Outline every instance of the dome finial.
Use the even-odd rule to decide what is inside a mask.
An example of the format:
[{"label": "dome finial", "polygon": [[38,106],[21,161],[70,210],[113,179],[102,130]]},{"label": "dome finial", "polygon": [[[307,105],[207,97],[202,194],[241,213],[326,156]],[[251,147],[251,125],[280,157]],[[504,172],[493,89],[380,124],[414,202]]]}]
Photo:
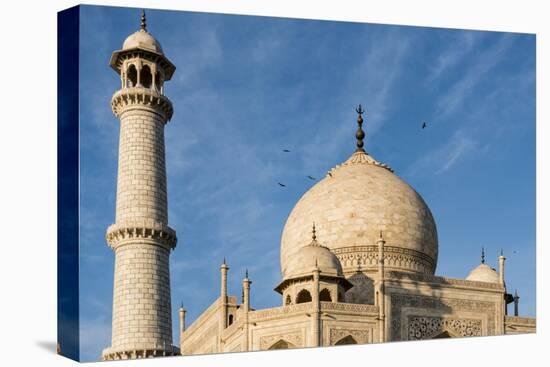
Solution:
[{"label": "dome finial", "polygon": [[356,107],[356,111],[358,114],[357,121],[358,125],[358,129],[356,133],[356,137],[357,141],[356,143],[357,149],[356,147],[356,152],[365,152],[364,148],[363,147],[364,145],[363,140],[365,137],[365,133],[362,129],[363,120],[362,115],[365,111],[362,107],[360,103],[357,109]]},{"label": "dome finial", "polygon": [[483,247],[482,246],[481,259],[481,263],[484,264],[485,262],[485,252]]},{"label": "dome finial", "polygon": [[316,241],[316,231],[315,222],[313,222],[312,231],[312,240],[315,241]]},{"label": "dome finial", "polygon": [[147,31],[146,21],[146,17],[144,9],[142,9],[141,18],[141,30],[146,31]]}]

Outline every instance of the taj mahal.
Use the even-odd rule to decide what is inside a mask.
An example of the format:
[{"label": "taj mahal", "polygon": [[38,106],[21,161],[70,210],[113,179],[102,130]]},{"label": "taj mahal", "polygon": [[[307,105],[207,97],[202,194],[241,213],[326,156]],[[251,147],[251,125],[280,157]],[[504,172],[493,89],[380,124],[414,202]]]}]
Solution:
[{"label": "taj mahal", "polygon": [[[251,302],[252,282],[247,273],[242,282],[242,296],[229,295],[227,289],[229,266],[225,261],[220,265],[220,296],[191,323],[186,323],[184,304],[177,315],[171,315],[171,292],[169,271],[170,253],[176,250],[176,230],[169,226],[168,210],[164,128],[172,117],[174,106],[164,92],[164,83],[170,81],[176,68],[165,54],[160,44],[148,31],[145,16],[142,12],[141,29],[126,38],[121,49],[113,52],[109,65],[120,76],[120,89],[112,95],[111,108],[120,121],[120,130],[115,223],[107,229],[106,239],[115,256],[111,344],[101,353],[104,360],[132,359],[149,357],[377,343],[396,341],[498,335],[536,332],[536,319],[519,316],[519,297],[506,289],[504,254],[498,256],[498,269],[492,268],[486,261],[483,252],[479,263],[464,280],[435,274],[438,258],[438,239],[436,223],[426,202],[412,187],[395,174],[390,166],[375,159],[364,149],[363,108],[357,107],[357,125],[355,146],[347,160],[333,168],[301,197],[289,215],[283,230],[280,243],[280,283],[271,285],[280,296],[280,306],[257,310]],[[173,345],[172,317],[179,317],[180,345]],[[350,122],[350,136],[355,128],[355,122]]]}]

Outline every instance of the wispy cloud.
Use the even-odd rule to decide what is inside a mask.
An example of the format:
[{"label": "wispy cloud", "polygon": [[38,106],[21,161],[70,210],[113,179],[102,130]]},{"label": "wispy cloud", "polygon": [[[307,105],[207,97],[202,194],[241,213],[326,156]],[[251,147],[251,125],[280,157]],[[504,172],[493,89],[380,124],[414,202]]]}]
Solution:
[{"label": "wispy cloud", "polygon": [[449,141],[432,150],[415,162],[408,171],[408,175],[413,176],[438,175],[445,173],[452,168],[462,160],[481,149],[479,143],[472,137],[459,130],[453,134]]},{"label": "wispy cloud", "polygon": [[442,94],[436,102],[434,118],[437,121],[445,120],[454,114],[463,105],[465,100],[472,95],[476,86],[485,79],[489,72],[503,60],[503,54],[512,46],[514,38],[509,35],[502,35],[499,39],[483,51],[469,60],[470,67],[463,73],[458,75],[458,79],[446,93]]},{"label": "wispy cloud", "polygon": [[463,62],[464,62],[465,57],[469,56],[470,52],[479,41],[481,37],[479,32],[469,31],[454,34],[453,39],[449,41],[449,45],[438,56],[433,62],[430,67],[429,73],[424,83],[432,83],[442,76],[444,76],[456,66]]}]

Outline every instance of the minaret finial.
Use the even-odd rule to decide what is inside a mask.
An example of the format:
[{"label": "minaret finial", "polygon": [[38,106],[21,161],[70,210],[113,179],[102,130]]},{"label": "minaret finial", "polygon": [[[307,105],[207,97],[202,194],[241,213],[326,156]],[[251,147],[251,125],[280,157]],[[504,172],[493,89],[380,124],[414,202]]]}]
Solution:
[{"label": "minaret finial", "polygon": [[356,152],[365,152],[364,148],[363,147],[364,145],[363,140],[365,137],[365,133],[362,129],[363,120],[362,115],[365,111],[362,107],[360,103],[357,109],[356,107],[356,111],[358,114],[357,121],[358,125],[358,129],[356,133],[356,137],[357,141],[356,143],[357,149],[356,147]]},{"label": "minaret finial", "polygon": [[224,256],[223,261],[223,265],[226,265],[226,259]]},{"label": "minaret finial", "polygon": [[312,240],[315,241],[316,241],[316,231],[315,222],[313,222],[312,231]]},{"label": "minaret finial", "polygon": [[147,31],[146,21],[146,17],[144,9],[142,9],[141,18],[141,30]]},{"label": "minaret finial", "polygon": [[484,264],[485,262],[485,252],[483,247],[482,246],[481,259],[481,263]]},{"label": "minaret finial", "polygon": [[248,279],[248,269],[246,269],[245,272],[245,278]]}]

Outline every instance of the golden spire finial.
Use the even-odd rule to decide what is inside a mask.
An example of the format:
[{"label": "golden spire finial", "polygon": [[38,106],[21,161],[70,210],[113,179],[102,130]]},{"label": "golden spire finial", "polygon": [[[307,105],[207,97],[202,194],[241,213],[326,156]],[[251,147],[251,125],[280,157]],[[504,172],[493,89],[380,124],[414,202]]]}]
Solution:
[{"label": "golden spire finial", "polygon": [[365,133],[362,129],[363,120],[362,115],[365,111],[362,107],[360,103],[357,109],[356,107],[356,111],[358,114],[357,121],[358,125],[358,129],[356,132],[356,138],[357,140],[356,147],[357,145],[356,152],[365,152],[364,148],[363,147],[364,145],[363,140],[365,137]]}]

